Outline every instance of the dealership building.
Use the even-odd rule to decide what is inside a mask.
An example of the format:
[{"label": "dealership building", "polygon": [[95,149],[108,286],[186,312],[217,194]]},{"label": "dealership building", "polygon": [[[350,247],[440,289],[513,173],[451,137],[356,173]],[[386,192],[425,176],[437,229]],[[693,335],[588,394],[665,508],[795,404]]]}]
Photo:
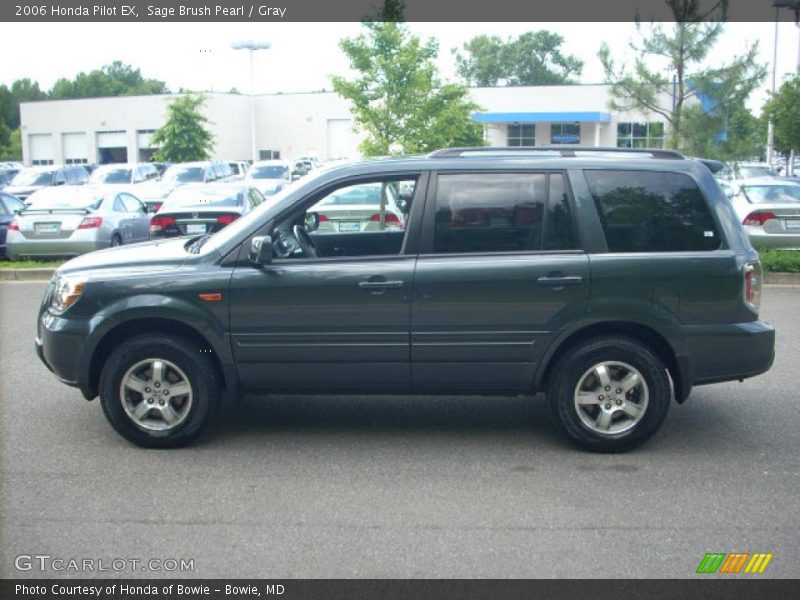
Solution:
[{"label": "dealership building", "polygon": [[[485,139],[490,146],[526,146],[560,144],[626,147],[663,147],[666,125],[660,115],[637,112],[614,112],[609,109],[610,85],[568,85],[555,86],[470,88],[470,97],[481,108],[471,117],[483,126]],[[21,127],[24,163],[28,165],[74,163],[140,162],[150,160],[154,151],[151,141],[153,132],[164,124],[167,104],[175,98],[171,94],[31,102],[21,104]],[[353,129],[354,122],[347,101],[334,92],[260,94],[254,98],[256,125],[256,147],[260,159],[313,155],[321,160],[358,157],[362,135]],[[205,113],[215,140],[214,157],[225,160],[251,159],[251,97],[246,95],[206,92]]]}]

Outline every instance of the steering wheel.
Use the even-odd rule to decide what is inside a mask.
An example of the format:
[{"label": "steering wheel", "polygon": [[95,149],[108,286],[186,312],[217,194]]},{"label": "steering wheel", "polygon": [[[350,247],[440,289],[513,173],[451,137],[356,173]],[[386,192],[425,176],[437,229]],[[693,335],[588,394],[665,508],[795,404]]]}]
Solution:
[{"label": "steering wheel", "polygon": [[305,257],[314,258],[319,257],[320,255],[317,248],[312,239],[301,224],[295,224],[292,231],[294,236],[299,244]]}]

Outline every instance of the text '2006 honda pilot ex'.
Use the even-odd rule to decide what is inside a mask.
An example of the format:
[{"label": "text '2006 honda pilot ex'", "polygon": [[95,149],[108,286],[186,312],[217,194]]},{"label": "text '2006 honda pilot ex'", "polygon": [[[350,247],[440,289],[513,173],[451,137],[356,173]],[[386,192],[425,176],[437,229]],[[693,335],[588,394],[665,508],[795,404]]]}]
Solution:
[{"label": "text '2006 honda pilot ex'", "polygon": [[[693,386],[751,377],[769,370],[774,356],[774,328],[758,318],[761,289],[761,262],[706,164],[665,149],[446,149],[424,157],[375,160],[319,170],[215,234],[153,242],[99,251],[72,260],[58,269],[46,290],[37,323],[36,348],[41,359],[63,382],[79,388],[87,400],[98,396],[110,424],[128,440],[146,447],[171,447],[189,443],[212,421],[218,408],[244,392],[493,395],[546,393],[558,430],[584,449],[609,452],[631,448],[650,438],[664,421],[672,398],[684,403]],[[344,195],[354,200],[322,228],[330,198]]]}]

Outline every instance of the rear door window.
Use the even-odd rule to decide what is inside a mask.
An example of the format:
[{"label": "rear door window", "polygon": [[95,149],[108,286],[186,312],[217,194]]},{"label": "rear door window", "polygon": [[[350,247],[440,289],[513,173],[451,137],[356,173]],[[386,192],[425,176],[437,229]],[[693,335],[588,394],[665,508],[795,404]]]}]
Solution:
[{"label": "rear door window", "polygon": [[692,178],[685,174],[672,172],[605,170],[586,170],[585,175],[601,220],[609,251],[622,253],[645,252],[707,251],[719,249],[721,238],[704,196]]},{"label": "rear door window", "polygon": [[572,217],[570,212],[565,182],[561,173],[473,173],[469,174],[442,174],[438,175],[433,249],[435,253],[465,253],[510,252],[552,250],[568,250],[577,248]]}]

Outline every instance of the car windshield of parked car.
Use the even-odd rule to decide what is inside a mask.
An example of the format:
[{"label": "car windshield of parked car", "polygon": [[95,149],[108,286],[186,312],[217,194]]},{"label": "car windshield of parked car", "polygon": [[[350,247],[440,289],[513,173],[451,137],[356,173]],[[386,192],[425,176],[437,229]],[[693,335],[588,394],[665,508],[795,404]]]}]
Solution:
[{"label": "car windshield of parked car", "polygon": [[176,190],[169,195],[162,206],[159,212],[164,212],[189,206],[200,207],[238,207],[243,205],[243,196],[239,190],[224,190],[212,189],[208,186],[201,189],[180,189]]},{"label": "car windshield of parked car", "polygon": [[58,196],[48,195],[50,196],[35,197],[39,194],[33,196],[30,204],[27,210],[74,209],[88,209],[95,210],[100,207],[103,197],[92,194],[81,193],[69,195],[59,194]]},{"label": "car windshield of parked car", "polygon": [[102,184],[116,184],[131,183],[131,169],[121,168],[115,168],[113,169],[99,169],[93,172],[89,178],[87,183]]},{"label": "car windshield of parked car", "polygon": [[47,185],[51,182],[55,171],[20,171],[13,179],[10,184],[13,186],[28,186]]},{"label": "car windshield of parked car", "polygon": [[179,183],[202,182],[204,181],[205,169],[201,167],[170,167],[165,172],[162,178],[163,181],[171,183]]},{"label": "car windshield of parked car", "polygon": [[800,185],[790,185],[785,185],[742,186],[748,202],[756,204],[768,204],[783,203],[800,202]]},{"label": "car windshield of parked car", "polygon": [[746,179],[744,178],[763,177],[778,177],[779,173],[774,169],[767,165],[762,166],[740,166],[737,170],[739,178]]},{"label": "car windshield of parked car", "polygon": [[278,179],[287,177],[289,172],[288,167],[278,166],[264,166],[260,167],[255,167],[250,171],[249,176],[252,179]]},{"label": "car windshield of parked car", "polygon": [[[381,204],[381,187],[373,185],[365,186],[359,186],[346,188],[332,194],[319,203],[319,206],[355,205],[378,206]],[[391,187],[387,187],[388,192],[387,196],[393,200],[393,191]]]}]

